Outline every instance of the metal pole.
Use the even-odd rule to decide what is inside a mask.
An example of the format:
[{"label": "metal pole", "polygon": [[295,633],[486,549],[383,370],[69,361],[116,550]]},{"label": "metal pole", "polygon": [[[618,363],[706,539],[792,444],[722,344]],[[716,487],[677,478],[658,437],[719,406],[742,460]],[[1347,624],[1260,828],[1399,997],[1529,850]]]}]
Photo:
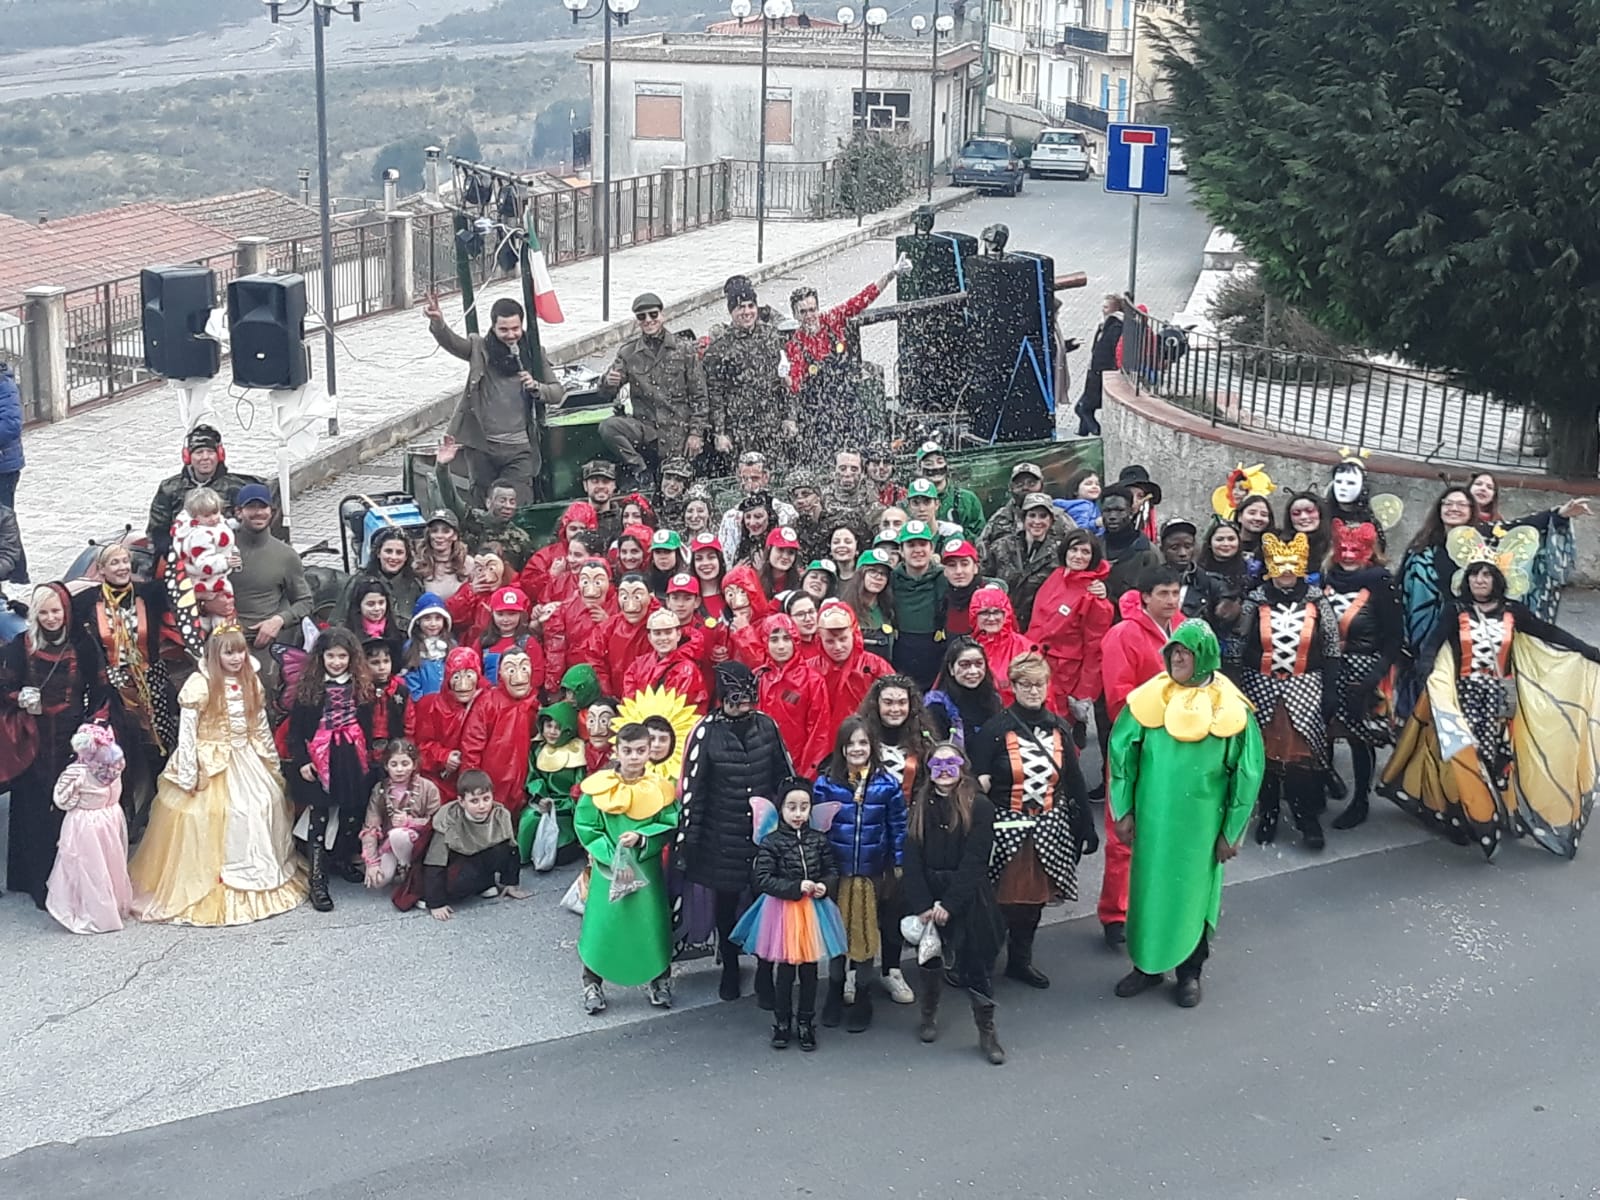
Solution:
[{"label": "metal pole", "polygon": [[1127,295],[1130,300],[1134,299],[1136,290],[1141,196],[1134,194],[1133,201],[1131,224],[1130,248]]},{"label": "metal pole", "polygon": [[935,158],[935,136],[937,116],[937,57],[939,34],[938,24],[939,16],[939,0],[935,0],[935,4],[932,31],[932,55],[930,65],[930,111],[928,147],[926,169],[926,199],[931,202],[933,186],[933,177]]},{"label": "metal pole", "polygon": [[770,22],[763,11],[762,25],[759,120],[760,132],[757,189],[757,260],[759,265],[763,260],[764,250],[764,231],[766,184],[767,130],[766,123],[768,66],[768,37]]},{"label": "metal pole", "polygon": [[[320,211],[326,388],[334,413],[328,420],[327,432],[331,438],[339,435],[334,329],[335,312],[334,261],[331,216],[325,68],[324,22],[331,19],[331,12],[313,3],[314,50],[318,157],[320,181]],[[357,264],[364,272],[365,262]]]},{"label": "metal pole", "polygon": [[[869,26],[867,20],[867,8],[862,9],[862,24],[863,36],[860,102],[860,128],[861,144],[857,147],[856,170],[856,200],[858,227],[863,224],[864,216],[863,172],[868,124],[867,84],[868,80]],[[871,0],[864,1],[870,5]]]},{"label": "metal pole", "polygon": [[1130,76],[1128,102],[1124,120],[1130,124],[1135,121],[1136,94],[1138,80],[1138,63],[1137,59],[1138,45],[1138,0],[1132,0],[1132,24],[1130,38]]},{"label": "metal pole", "polygon": [[602,321],[609,322],[611,225],[611,144],[610,129],[612,113],[612,17],[608,0],[602,0],[601,13],[604,25],[603,84],[603,113],[604,125],[602,178],[601,191],[602,213]]},{"label": "metal pole", "polygon": [[988,0],[982,0],[983,26],[981,42],[980,61],[983,71],[983,78],[978,119],[978,136],[985,134],[987,99],[990,84],[988,59],[989,49],[989,31],[990,25],[988,7]]}]

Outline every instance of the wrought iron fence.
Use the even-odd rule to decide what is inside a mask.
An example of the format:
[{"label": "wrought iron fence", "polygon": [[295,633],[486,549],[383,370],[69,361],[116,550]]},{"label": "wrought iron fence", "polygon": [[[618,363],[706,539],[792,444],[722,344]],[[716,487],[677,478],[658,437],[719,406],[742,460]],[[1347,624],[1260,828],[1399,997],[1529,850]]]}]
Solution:
[{"label": "wrought iron fence", "polygon": [[1544,428],[1536,413],[1464,387],[1442,375],[1372,359],[1345,359],[1276,350],[1179,330],[1136,311],[1124,321],[1122,372],[1137,389],[1223,426],[1365,448],[1428,462],[1493,465],[1543,471],[1547,452]]},{"label": "wrought iron fence", "polygon": [[[389,306],[389,285],[388,222],[376,222],[333,230],[334,286],[334,322],[338,323],[381,311]],[[320,236],[288,238],[267,246],[267,268],[272,271],[302,274],[305,278],[307,304],[311,311],[320,313],[323,291],[321,278],[322,256]]]},{"label": "wrought iron fence", "polygon": [[67,292],[64,298],[66,313],[66,363],[69,408],[116,395],[153,378],[145,369],[139,276],[133,276]]},{"label": "wrought iron fence", "polygon": [[[839,163],[837,159],[818,162],[766,162],[765,211],[767,219],[816,219],[835,216],[841,212]],[[734,216],[756,217],[760,190],[761,164],[753,160],[728,160],[731,172],[731,206]]]}]

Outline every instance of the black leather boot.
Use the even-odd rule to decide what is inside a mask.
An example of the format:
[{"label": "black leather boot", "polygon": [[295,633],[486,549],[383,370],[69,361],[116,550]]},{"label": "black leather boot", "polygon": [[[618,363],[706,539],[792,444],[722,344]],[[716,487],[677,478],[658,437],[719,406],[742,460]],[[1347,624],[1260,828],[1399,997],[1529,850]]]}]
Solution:
[{"label": "black leather boot", "polygon": [[1269,770],[1262,783],[1258,798],[1255,840],[1258,845],[1264,846],[1274,844],[1278,826],[1281,807],[1281,777]]},{"label": "black leather boot", "polygon": [[854,1002],[847,1006],[845,1013],[845,1025],[847,1032],[854,1033],[864,1032],[871,1025],[873,1014],[872,988],[869,980],[872,972],[864,967],[856,971],[856,989]]},{"label": "black leather boot", "polygon": [[971,1003],[973,1014],[979,1037],[979,1048],[991,1065],[1003,1065],[1006,1060],[1006,1053],[998,1040],[994,1021],[995,1006],[992,1000],[983,999],[976,993],[971,993]]},{"label": "black leather boot", "polygon": [[754,978],[754,987],[758,1008],[764,1011],[775,1011],[774,963],[758,958]]},{"label": "black leather boot", "polygon": [[319,837],[310,846],[311,857],[310,870],[310,898],[312,906],[317,912],[328,912],[333,910],[334,904],[328,892],[326,872],[327,866],[327,852]]},{"label": "black leather boot", "polygon": [[1324,783],[1317,772],[1296,770],[1286,774],[1284,787],[1292,817],[1307,849],[1320,852],[1325,846],[1325,837],[1318,815],[1319,806],[1324,800]]},{"label": "black leather boot", "polygon": [[719,995],[723,1001],[734,1001],[740,999],[740,972],[738,948],[731,942],[723,941],[720,948],[722,966]]},{"label": "black leather boot", "polygon": [[942,968],[923,966],[919,968],[920,974],[917,993],[920,1015],[918,1035],[922,1043],[933,1043],[938,1037],[937,1015],[944,981]]},{"label": "black leather boot", "polygon": [[834,979],[830,977],[827,984],[827,991],[821,1014],[821,1023],[826,1027],[834,1028],[841,1024],[844,1016],[844,978]]},{"label": "black leather boot", "polygon": [[1037,927],[1041,914],[1036,908],[1024,915],[1008,919],[1008,952],[1005,976],[1035,988],[1044,989],[1050,986],[1050,979],[1033,965],[1033,948]]}]

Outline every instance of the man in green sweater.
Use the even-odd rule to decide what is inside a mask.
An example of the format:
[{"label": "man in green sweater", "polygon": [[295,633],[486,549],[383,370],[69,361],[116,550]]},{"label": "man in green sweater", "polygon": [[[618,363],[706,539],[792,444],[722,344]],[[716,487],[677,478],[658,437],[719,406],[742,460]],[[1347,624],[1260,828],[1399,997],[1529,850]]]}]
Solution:
[{"label": "man in green sweater", "polygon": [[921,444],[917,454],[919,474],[933,483],[940,497],[938,519],[961,525],[963,537],[970,541],[976,541],[984,530],[985,521],[982,503],[972,491],[954,485],[950,479],[946,454],[939,444],[931,441]]},{"label": "man in green sweater", "polygon": [[[263,649],[276,642],[287,645],[300,643],[302,620],[312,612],[313,598],[298,552],[270,532],[273,515],[270,490],[264,485],[251,482],[240,489],[235,500],[239,524],[236,534],[238,564],[230,575],[237,619],[254,646]],[[269,704],[276,714],[278,664],[271,655],[257,655]]]}]

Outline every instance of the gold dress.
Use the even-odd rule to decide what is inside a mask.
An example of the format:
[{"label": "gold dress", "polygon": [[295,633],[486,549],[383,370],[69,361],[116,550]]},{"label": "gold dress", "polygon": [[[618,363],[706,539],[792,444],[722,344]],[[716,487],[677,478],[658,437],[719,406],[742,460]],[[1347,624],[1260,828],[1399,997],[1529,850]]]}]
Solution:
[{"label": "gold dress", "polygon": [[216,719],[205,714],[211,684],[203,673],[194,674],[179,695],[181,715],[177,748],[159,781],[147,831],[130,864],[137,917],[145,921],[212,926],[244,924],[286,912],[307,899],[305,871],[293,847],[290,810],[279,771],[277,754],[264,712],[248,719],[241,689],[232,677],[221,680],[226,692],[225,715]]}]

